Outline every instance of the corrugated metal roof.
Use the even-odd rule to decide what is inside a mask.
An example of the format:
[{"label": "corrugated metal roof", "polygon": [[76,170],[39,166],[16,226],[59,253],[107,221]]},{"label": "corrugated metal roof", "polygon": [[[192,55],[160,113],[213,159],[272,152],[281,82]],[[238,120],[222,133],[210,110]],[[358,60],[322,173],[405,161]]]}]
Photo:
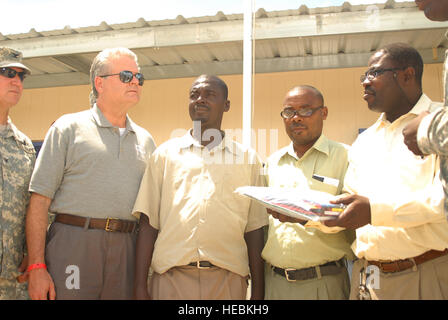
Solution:
[{"label": "corrugated metal roof", "polygon": [[[171,19],[147,21],[141,18],[135,22],[131,22],[116,24],[110,24],[103,22],[97,26],[89,26],[72,29],[69,25],[62,29],[38,32],[33,28],[27,33],[2,35],[0,31],[0,41],[24,39],[40,37],[63,36],[63,35],[89,33],[116,30],[132,29],[146,27],[157,27],[187,24],[192,24],[227,21],[243,20],[243,14],[225,14],[219,10],[216,15],[212,16],[194,17],[188,18],[178,15],[176,19]],[[283,17],[293,17],[303,15],[312,15],[331,14],[345,12],[357,12],[366,11],[367,8],[376,8],[380,10],[399,8],[415,8],[415,4],[413,1],[405,2],[397,2],[390,0],[385,3],[380,4],[362,5],[352,5],[348,2],[344,2],[342,6],[332,6],[328,7],[308,8],[305,4],[296,9],[266,12],[263,8],[258,9],[255,14],[256,19]]]},{"label": "corrugated metal roof", "polygon": [[[32,69],[32,75],[26,82],[27,87],[42,87],[88,83],[90,63],[98,52],[107,47],[125,46],[136,52],[143,72],[148,79],[194,76],[203,73],[225,74],[242,73],[243,41],[243,14],[225,14],[220,11],[216,15],[187,18],[180,15],[175,19],[148,21],[141,18],[134,22],[115,24],[102,23],[96,26],[73,28],[69,26],[59,30],[39,31],[32,29],[27,33],[0,35],[0,46],[10,46],[22,51],[25,57],[24,62]],[[255,72],[272,72],[318,68],[348,67],[365,65],[370,53],[385,44],[393,42],[408,42],[419,50],[427,63],[441,61],[444,49],[448,47],[448,43],[444,36],[448,23],[437,23],[427,20],[412,1],[400,2],[390,0],[385,3],[372,5],[351,5],[348,1],[340,6],[317,8],[300,7],[295,9],[268,12],[260,8],[255,14]]]}]

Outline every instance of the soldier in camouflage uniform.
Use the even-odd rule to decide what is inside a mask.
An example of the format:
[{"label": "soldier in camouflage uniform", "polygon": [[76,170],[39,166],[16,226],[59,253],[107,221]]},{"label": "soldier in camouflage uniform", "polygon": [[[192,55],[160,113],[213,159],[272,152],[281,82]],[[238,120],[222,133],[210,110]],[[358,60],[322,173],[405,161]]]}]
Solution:
[{"label": "soldier in camouflage uniform", "polygon": [[27,291],[26,276],[20,274],[26,270],[27,264],[27,259],[25,255],[25,215],[30,196],[28,191],[28,187],[35,160],[35,151],[31,140],[16,128],[12,123],[8,115],[11,107],[18,103],[23,90],[23,78],[30,73],[29,69],[21,63],[22,54],[15,50],[7,48],[0,48],[0,204],[1,208],[0,219],[0,299],[29,299]]},{"label": "soldier in camouflage uniform", "polygon": [[[448,98],[448,50],[446,51],[443,76],[444,84],[444,106],[430,113],[424,112],[406,126],[403,131],[405,143],[414,154],[419,155],[436,154],[440,156],[440,177],[443,184],[445,195],[445,214],[448,220]],[[448,20],[448,0],[415,0],[420,10],[424,11],[426,17],[431,20],[438,21],[444,21]],[[446,36],[448,39],[448,31]]]}]

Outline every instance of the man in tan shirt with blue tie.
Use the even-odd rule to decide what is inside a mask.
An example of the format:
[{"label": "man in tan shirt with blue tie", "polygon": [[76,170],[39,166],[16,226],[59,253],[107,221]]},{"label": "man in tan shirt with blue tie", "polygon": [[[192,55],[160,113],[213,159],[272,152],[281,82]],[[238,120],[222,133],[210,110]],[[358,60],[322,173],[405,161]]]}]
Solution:
[{"label": "man in tan shirt with blue tie", "polygon": [[[344,260],[354,258],[350,246],[354,238],[353,233],[337,228],[327,228],[321,224],[291,219],[270,210],[272,216],[269,220],[268,238],[261,256],[267,261],[265,299],[347,299],[349,294],[349,279]],[[287,133],[291,140],[291,144],[270,156],[267,162],[267,186],[294,188],[298,190],[315,190],[337,195],[341,193],[344,177],[348,164],[346,146],[328,139],[322,134],[323,123],[329,113],[322,95],[316,88],[309,86],[299,86],[290,90],[285,97],[281,114]]]}]

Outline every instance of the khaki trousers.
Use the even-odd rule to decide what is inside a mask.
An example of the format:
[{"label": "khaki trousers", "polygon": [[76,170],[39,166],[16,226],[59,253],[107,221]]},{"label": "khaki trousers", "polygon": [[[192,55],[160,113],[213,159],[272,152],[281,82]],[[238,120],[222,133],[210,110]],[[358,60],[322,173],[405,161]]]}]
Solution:
[{"label": "khaki trousers", "polygon": [[284,277],[275,273],[272,269],[269,264],[266,263],[265,276],[265,299],[268,300],[347,300],[349,296],[350,286],[347,270],[345,267],[341,267],[341,271],[339,274],[329,275],[307,280],[299,280],[294,282],[290,282]]},{"label": "khaki trousers", "polygon": [[55,222],[51,225],[48,233],[45,258],[49,272],[54,282],[56,291],[56,299],[61,300],[69,299],[94,300],[133,299],[133,289],[135,258],[136,233],[109,232],[95,229],[87,229]]},{"label": "khaki trousers", "polygon": [[248,284],[248,277],[244,277],[230,271],[216,267],[205,269],[199,269],[193,266],[173,267],[163,274],[153,273],[149,283],[149,288],[150,296],[155,300],[245,300]]},{"label": "khaki trousers", "polygon": [[[371,287],[369,291],[372,300],[437,300],[448,299],[448,254],[441,257],[431,260],[409,269],[400,272],[392,273],[383,273],[373,266],[369,267],[370,276],[367,280]],[[366,270],[367,264],[366,260],[360,259],[354,263],[352,276],[350,298],[352,300],[358,300],[359,298],[360,273],[362,282],[363,280],[362,273],[359,271]]]}]

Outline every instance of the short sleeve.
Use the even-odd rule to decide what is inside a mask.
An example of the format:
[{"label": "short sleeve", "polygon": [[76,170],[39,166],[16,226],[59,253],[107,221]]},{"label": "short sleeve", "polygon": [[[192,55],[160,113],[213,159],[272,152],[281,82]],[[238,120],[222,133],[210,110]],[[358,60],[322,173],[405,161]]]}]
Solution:
[{"label": "short sleeve", "polygon": [[53,125],[47,133],[40,151],[31,179],[29,190],[30,192],[34,192],[49,198],[52,199],[59,187],[63,178],[69,141],[69,134],[66,130],[62,131]]}]

